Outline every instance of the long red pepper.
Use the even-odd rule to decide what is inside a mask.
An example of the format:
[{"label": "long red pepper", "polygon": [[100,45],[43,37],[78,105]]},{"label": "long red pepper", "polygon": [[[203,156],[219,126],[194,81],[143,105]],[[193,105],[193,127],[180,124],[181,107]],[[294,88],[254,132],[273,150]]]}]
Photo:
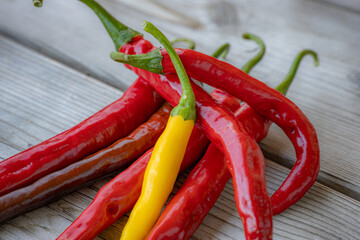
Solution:
[{"label": "long red pepper", "polygon": [[[181,59],[189,76],[217,88],[223,89],[247,103],[257,112],[277,124],[285,133],[291,141],[296,151],[297,160],[290,173],[278,190],[271,197],[274,214],[280,213],[296,202],[301,199],[314,183],[319,172],[320,166],[319,146],[315,129],[303,112],[292,102],[278,91],[269,87],[265,84],[250,76],[233,66],[225,62],[220,61],[215,58],[206,55],[192,50],[182,49],[178,49],[177,52]],[[165,51],[155,50],[148,55],[154,56],[158,63],[152,58],[148,58],[144,61],[147,55],[130,57],[115,53],[111,56],[118,61],[135,65],[154,72],[173,73],[175,72],[169,57]],[[162,95],[159,90],[151,83],[154,88]],[[151,61],[151,66],[146,64]],[[140,70],[135,70],[142,75]]]},{"label": "long red pepper", "polygon": [[127,166],[133,161],[144,153],[154,145],[158,138],[165,128],[172,107],[166,102],[162,107],[147,120],[126,137],[122,138],[111,145],[89,156],[58,171],[49,174],[39,179],[35,182],[27,186],[11,192],[0,197],[0,223],[28,211],[36,208],[58,199],[69,193],[82,187],[87,186],[96,180],[110,174]]},{"label": "long red pepper", "polygon": [[[266,168],[262,154],[255,141],[251,141],[246,134],[245,130],[242,125],[238,125],[233,115],[226,111],[215,103],[212,98],[205,93],[200,87],[194,84],[193,88],[197,101],[197,107],[198,121],[204,129],[209,139],[219,148],[224,152],[227,160],[226,162],[233,178],[237,207],[244,225],[245,235],[247,239],[268,239],[272,238],[272,215],[269,197],[266,188],[264,168]],[[169,102],[175,106],[181,94],[181,88],[175,75],[159,75],[142,70],[134,68],[135,73],[149,81],[154,88]]]},{"label": "long red pepper", "polygon": [[[68,238],[75,239],[91,239],[98,235],[102,231],[113,223],[134,205],[140,194],[142,178],[147,162],[151,154],[147,153],[138,160],[127,170],[121,173],[101,189],[100,190],[91,204],[85,210],[65,231],[58,239],[64,239]],[[208,143],[202,130],[197,124],[190,140],[181,171],[185,169],[191,163],[201,155]],[[250,60],[252,66],[248,69],[249,71],[261,58],[256,57]],[[231,105],[229,106],[235,105],[230,101],[234,101],[237,105],[238,100],[228,95],[230,99],[225,101]],[[218,100],[217,96],[213,97],[217,100],[222,101],[227,98],[224,92]],[[108,206],[112,207],[111,211],[107,210]],[[221,48],[219,52],[223,52]],[[194,143],[196,140],[197,144]]]},{"label": "long red pepper", "polygon": [[[266,49],[264,42],[257,36],[253,34],[248,33],[244,33],[243,36],[244,39],[248,39],[252,40],[258,44],[260,48],[260,51],[250,60],[244,64],[241,68],[241,70],[248,74],[251,70],[263,57],[265,53]],[[215,99],[230,110],[233,111],[237,110],[240,106],[241,104],[241,100],[231,95],[225,91],[221,89],[214,89],[211,94]],[[224,60],[226,55],[229,47],[225,44],[212,54],[212,56],[216,58],[220,57]]]},{"label": "long red pepper", "polygon": [[[125,213],[131,209],[135,204],[140,195],[143,177],[146,167],[152,153],[152,149],[143,155],[124,171],[122,172],[100,189],[93,201],[83,212],[57,239],[61,239],[65,240],[70,239],[77,240],[84,239],[93,239],[106,228],[112,224]],[[182,171],[190,166],[190,165],[201,157],[209,142],[200,126],[196,124],[190,138],[180,171]]]},{"label": "long red pepper", "polygon": [[[237,122],[234,115],[220,106],[206,93],[198,85],[193,85],[193,89],[197,100],[197,106],[198,122],[204,129],[208,137],[216,146],[224,151],[226,158],[230,160],[227,163],[233,175],[235,192],[242,194],[237,194],[238,209],[244,223],[245,233],[246,237],[250,239],[256,238],[267,239],[272,236],[272,216],[270,202],[266,187],[264,172],[264,162],[262,154],[255,141],[250,140],[247,136],[241,133],[246,131]],[[148,80],[155,90],[171,104],[176,105],[181,93],[181,89],[177,77],[173,75],[160,75],[152,73],[139,69],[133,69],[137,74]]]},{"label": "long red pepper", "polygon": [[[278,91],[269,87],[265,84],[250,76],[233,66],[229,64],[192,50],[181,50],[179,55],[186,69],[191,77],[217,88],[221,88],[227,91],[231,94],[241,99],[249,105],[256,111],[279,126],[285,133],[291,141],[296,151],[297,160],[290,173],[283,183],[279,188],[271,197],[274,215],[280,213],[302,198],[315,182],[319,172],[320,166],[320,161],[319,146],[315,129],[303,112],[292,102]],[[164,67],[164,72],[174,72],[171,62],[167,55],[163,50],[161,55],[165,56],[162,62],[166,64]]]},{"label": "long red pepper", "polygon": [[72,128],[16,155],[0,162],[0,196],[12,191],[28,185],[47,174],[63,168],[70,164],[79,160],[107,146],[116,140],[127,135],[159,108],[163,100],[144,80],[138,79],[124,94],[121,98]]},{"label": "long red pepper", "polygon": [[[224,156],[213,144],[210,144],[205,155],[190,173],[185,182],[168,204],[152,230],[149,234],[146,239],[162,240],[169,239],[187,239],[191,237],[215,203],[231,176],[226,166]],[[243,104],[235,113],[239,121],[243,122],[244,126],[247,130],[249,135],[254,137],[258,143],[267,135],[271,122],[260,115],[251,108],[247,104]],[[276,88],[285,94],[293,79],[300,61],[307,54],[311,54],[314,58],[316,66],[317,64],[317,55],[312,51],[308,50],[304,50],[297,55],[288,74],[283,82]],[[225,100],[224,104],[229,102]]]},{"label": "long red pepper", "polygon": [[[49,139],[14,156],[0,162],[0,196],[17,189],[32,183],[38,179],[52,172],[56,171],[93,153],[109,145],[118,139],[127,135],[159,108],[164,101],[151,87],[147,82],[139,78],[128,89],[121,98],[72,128]],[[121,47],[121,51],[131,54],[145,53],[153,48],[150,42],[143,41],[139,33],[125,26],[114,19],[94,1],[90,0],[81,0],[96,12],[103,22],[109,32],[117,50]]]}]

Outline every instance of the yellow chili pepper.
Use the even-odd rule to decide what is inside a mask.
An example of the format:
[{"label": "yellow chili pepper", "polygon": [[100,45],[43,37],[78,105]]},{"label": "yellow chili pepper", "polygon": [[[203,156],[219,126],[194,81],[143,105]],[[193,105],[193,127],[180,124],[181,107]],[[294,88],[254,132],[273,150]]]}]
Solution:
[{"label": "yellow chili pepper", "polygon": [[166,127],[156,144],[145,172],[141,194],[130,215],[130,217],[122,232],[121,240],[141,240],[145,238],[156,222],[166,201],[172,190],[175,182],[185,153],[186,147],[196,120],[195,101],[195,97],[189,80],[182,64],[178,56],[165,36],[154,26],[148,22],[144,22],[144,30],[150,33],[163,44],[172,60],[180,80],[183,92],[178,104],[172,111]]},{"label": "yellow chili pepper", "polygon": [[131,213],[130,217],[121,237],[121,239],[144,239],[151,230],[153,226],[156,222],[167,199],[172,190],[186,149],[187,143],[195,122],[192,120],[184,120],[182,116],[175,116],[169,118],[166,128],[158,140],[156,144],[145,172],[142,190],[140,197]]}]

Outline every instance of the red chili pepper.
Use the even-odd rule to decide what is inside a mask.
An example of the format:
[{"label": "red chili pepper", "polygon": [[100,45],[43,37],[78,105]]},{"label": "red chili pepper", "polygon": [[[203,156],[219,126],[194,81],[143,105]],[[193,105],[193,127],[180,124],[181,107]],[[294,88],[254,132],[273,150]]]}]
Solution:
[{"label": "red chili pepper", "polygon": [[[319,146],[315,129],[308,119],[296,105],[279,92],[269,87],[265,84],[246,74],[232,65],[218,60],[192,50],[180,50],[178,53],[187,71],[191,77],[217,88],[221,88],[227,91],[231,94],[241,99],[262,115],[272,121],[280,127],[290,139],[296,151],[297,160],[290,173],[278,190],[272,195],[271,199],[274,215],[280,213],[302,198],[315,182],[319,172],[320,166]],[[164,67],[164,72],[174,72],[171,62],[166,52],[162,51],[164,58],[162,62],[166,64]]]},{"label": "red chili pepper", "polygon": [[144,123],[142,124],[126,137],[119,140],[108,147],[60,170],[49,174],[39,179],[32,184],[4,195],[0,197],[0,222],[4,221],[58,199],[71,192],[88,185],[100,178],[110,174],[127,166],[153,146],[165,128],[171,109],[170,105],[166,103]]},{"label": "red chili pepper", "polygon": [[[224,155],[211,143],[205,155],[188,176],[185,182],[168,204],[152,230],[147,237],[148,240],[153,239],[159,240],[172,239],[187,239],[191,237],[215,203],[231,176],[226,167]],[[249,134],[259,142],[267,135],[271,122],[260,115],[251,108],[247,104],[243,104],[235,113],[239,121],[243,123]],[[308,50],[304,50],[297,55],[287,76],[277,89],[282,88],[282,93],[285,94],[293,79],[300,61],[306,54],[311,54],[314,58],[316,66],[317,64],[317,55],[312,51]]]},{"label": "red chili pepper", "polygon": [[[112,224],[134,205],[139,196],[141,188],[142,177],[146,164],[148,160],[148,156],[143,156],[126,171],[121,173],[99,191],[97,195],[91,204],[74,222],[61,236],[61,238],[82,239],[93,238],[106,228]],[[196,125],[196,129],[192,135],[185,157],[185,161],[182,166],[182,171],[195,160],[199,158],[207,145],[208,141],[199,125]],[[253,63],[249,70],[261,59],[249,60]],[[231,101],[239,102],[232,97],[226,102],[232,105]],[[106,210],[109,205],[113,207],[111,211]],[[194,154],[198,153],[200,155],[194,155],[190,158],[190,153]],[[141,168],[135,167],[139,165],[143,166]],[[125,180],[128,176],[128,181]],[[131,172],[131,177],[129,176]]]},{"label": "red chili pepper", "polygon": [[[249,39],[254,41],[259,45],[260,49],[260,51],[250,60],[244,64],[241,68],[241,70],[248,74],[251,70],[263,57],[265,53],[266,48],[264,43],[260,38],[253,34],[247,33],[243,34],[243,39]],[[227,107],[232,112],[236,110],[240,107],[241,103],[241,100],[231,95],[225,91],[221,89],[214,89],[211,94],[216,100],[218,102]],[[227,53],[229,47],[225,44],[222,46],[211,55],[216,58],[220,57],[224,60]]]},{"label": "red chili pepper", "polygon": [[[270,201],[266,188],[265,176],[264,171],[265,165],[262,153],[258,146],[246,133],[245,129],[237,123],[235,116],[218,105],[209,95],[196,85],[193,88],[197,101],[197,107],[198,121],[204,129],[209,139],[218,147],[223,150],[227,158],[227,164],[232,174],[238,210],[244,224],[246,238],[251,239],[259,238],[264,239],[268,239],[272,237],[272,217]],[[161,76],[139,69],[134,69],[137,74],[150,82],[153,87],[173,106],[177,104],[181,94],[181,87],[176,76],[171,75]],[[149,23],[145,22],[145,30]],[[126,61],[126,63],[131,63],[131,61]],[[240,196],[239,192],[243,192]]]},{"label": "red chili pepper", "polygon": [[[301,199],[314,183],[319,172],[320,166],[319,146],[315,129],[308,119],[296,105],[279,92],[245,73],[239,69],[229,64],[195,51],[186,49],[178,49],[177,52],[181,59],[189,76],[217,88],[223,89],[247,103],[260,114],[269,119],[282,128],[293,144],[297,155],[297,160],[289,175],[281,186],[271,197],[274,214],[280,213],[296,202]],[[159,50],[155,50],[146,55],[139,55],[125,56],[119,53],[112,53],[112,56],[115,60],[133,65],[158,73],[174,73],[175,71],[168,55],[165,51]],[[134,69],[142,76],[142,71]],[[162,95],[159,90],[151,83],[154,88]],[[151,65],[146,64],[151,61]]]},{"label": "red chili pepper", "polygon": [[[157,110],[164,101],[151,87],[147,82],[141,79],[137,79],[128,89],[121,98],[92,116],[70,129],[16,155],[0,162],[0,196],[12,191],[28,185],[40,178],[52,172],[56,171],[89,155],[109,145],[118,139],[127,135],[132,131],[140,124],[147,120],[149,116]],[[100,16],[107,29],[112,32],[111,37],[115,44],[116,50],[121,47],[121,51],[131,54],[136,54],[145,53],[154,48],[150,42],[143,40],[139,33],[125,26],[114,19],[99,5],[95,1],[89,0],[81,0],[96,12]]]},{"label": "red chili pepper", "polygon": [[14,156],[0,162],[0,196],[30,184],[42,177],[52,172],[56,171],[89,155],[107,146],[116,140],[127,135],[150,116],[160,105],[163,101],[161,97],[142,79],[138,79],[124,94],[121,98],[76,126]]},{"label": "red chili pepper", "polygon": [[[244,134],[245,130],[238,125],[234,115],[227,111],[216,103],[212,98],[197,85],[193,85],[193,89],[197,100],[197,106],[198,122],[204,129],[209,139],[219,148],[224,152],[227,159],[227,163],[232,173],[235,192],[237,197],[238,209],[244,223],[245,233],[246,237],[250,239],[258,238],[263,239],[271,238],[272,234],[272,216],[270,202],[266,187],[264,172],[265,165],[261,151],[255,141],[251,140]],[[172,75],[161,75],[155,74],[139,69],[134,69],[136,73],[150,82],[154,89],[172,105],[176,105],[180,97],[181,91],[180,85],[176,76]]]},{"label": "red chili pepper", "polygon": [[[124,171],[118,175],[103,187],[99,191],[93,201],[83,212],[57,239],[72,239],[76,240],[85,239],[93,239],[106,228],[112,224],[125,213],[131,209],[135,204],[140,195],[143,177],[146,167],[152,153],[152,149],[147,152]],[[182,171],[188,167],[202,156],[209,142],[200,126],[196,124],[190,138],[180,171]]]}]

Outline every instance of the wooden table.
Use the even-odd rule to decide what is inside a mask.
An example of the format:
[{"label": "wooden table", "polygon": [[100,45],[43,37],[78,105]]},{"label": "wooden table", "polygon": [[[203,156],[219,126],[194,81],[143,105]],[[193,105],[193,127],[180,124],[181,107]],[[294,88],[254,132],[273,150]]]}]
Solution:
[{"label": "wooden table", "polygon": [[[336,0],[323,1],[279,0],[262,1],[212,0],[183,0],[171,1],[161,0],[141,1],[123,0],[119,1],[103,0],[102,4],[115,16],[131,27],[141,30],[141,24],[144,19],[151,21],[166,33],[169,38],[188,37],[197,42],[197,50],[209,53],[225,42],[230,42],[231,48],[227,61],[239,67],[257,51],[256,45],[241,38],[242,33],[249,32],[259,35],[267,45],[267,54],[250,74],[274,87],[283,79],[295,55],[304,48],[316,49],[320,57],[320,66],[316,69],[310,56],[304,60],[287,96],[301,108],[313,123],[318,133],[321,150],[321,170],[317,182],[302,200],[283,213],[274,217],[274,239],[359,239],[360,233],[360,14],[360,4],[355,0],[343,2]],[[45,0],[42,10],[32,7],[30,0],[2,0],[0,7],[0,161],[71,127],[120,97],[135,78],[134,74],[119,64],[110,60],[108,56],[113,46],[101,24],[91,11],[80,2],[72,0],[55,1]],[[98,190],[110,177],[71,194],[58,201],[6,222],[0,226],[0,239],[55,239],[90,203]],[[242,225],[236,210],[231,181],[192,239],[243,239]],[[273,126],[267,138],[260,144],[267,161],[266,175],[270,194],[274,192],[286,176],[295,160],[295,154],[289,141],[278,127]],[[117,239],[128,216],[124,216],[112,226],[99,235],[98,239]],[[186,174],[180,177],[177,187],[184,181]],[[154,39],[145,34],[145,38]]]}]

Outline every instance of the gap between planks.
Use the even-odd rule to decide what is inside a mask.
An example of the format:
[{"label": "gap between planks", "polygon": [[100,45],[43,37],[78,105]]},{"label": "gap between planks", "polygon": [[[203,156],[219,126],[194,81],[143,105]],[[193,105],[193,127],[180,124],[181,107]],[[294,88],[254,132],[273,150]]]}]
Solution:
[{"label": "gap between planks", "polygon": [[[29,41],[21,36],[16,34],[16,32],[2,30],[1,33],[8,38],[13,40],[19,44],[26,46],[31,49],[42,55],[46,56],[59,62],[63,64],[84,74],[89,75],[93,77],[102,82],[114,87],[122,90],[126,90],[125,87],[126,84],[120,86],[114,84],[113,77],[109,76],[107,78],[107,74],[101,74],[100,75],[98,71],[94,71],[90,68],[84,65],[63,53],[58,51],[53,48],[43,48],[32,41]],[[360,190],[357,186],[342,179],[336,178],[333,175],[321,172],[320,175],[319,181],[325,185],[331,187],[360,201]],[[293,167],[289,163],[288,159],[282,159],[272,154],[266,153],[266,156],[270,159],[276,162],[289,168]],[[346,185],[344,188],[341,183],[345,183]],[[118,81],[120,84],[122,82]]]},{"label": "gap between planks", "polygon": [[99,72],[93,70],[92,68],[85,65],[78,61],[73,58],[69,57],[62,52],[52,48],[46,48],[45,52],[43,46],[40,46],[32,41],[24,38],[20,35],[17,35],[16,32],[6,31],[0,28],[0,36],[10,39],[15,42],[36,52],[41,55],[45,56],[58,62],[68,67],[100,81],[123,92],[127,90],[127,85],[120,81],[115,82],[114,80],[116,77],[111,75],[107,73],[100,74]]},{"label": "gap between planks", "polygon": [[[307,222],[308,218],[310,219],[314,217],[313,215],[309,215],[303,214],[298,216],[302,211],[293,210],[286,213],[284,213],[283,217],[276,217],[277,225],[276,230],[279,236],[285,238],[290,238],[297,239],[293,236],[298,236],[299,239],[302,235],[299,233],[293,233],[292,231],[300,232],[303,234],[308,231],[312,234],[316,233],[325,236],[329,236],[330,233],[327,231],[341,231],[336,228],[332,229],[322,225],[318,226],[314,223],[310,226]],[[234,214],[230,211],[226,212],[220,211],[222,217],[216,217],[214,220],[214,216],[219,216],[219,209],[223,209],[224,207],[223,201],[231,201],[231,198],[224,197],[218,204],[221,204],[221,206],[217,205],[207,219],[205,223],[201,226],[200,233],[196,233],[195,236],[202,236],[201,234],[209,234],[207,230],[212,229],[213,238],[218,238],[218,236],[239,236],[239,234],[242,234],[241,229],[234,228],[233,226],[238,226],[239,218]],[[338,192],[328,189],[322,194],[322,190],[327,189],[319,184],[316,184],[315,186],[307,196],[309,196],[305,198],[296,206],[294,206],[295,209],[301,207],[299,208],[303,209],[308,212],[317,211],[316,209],[319,208],[319,210],[325,211],[330,211],[329,209],[327,210],[325,204],[329,200],[331,204],[331,202],[331,198],[340,199],[347,202],[347,204],[343,206],[331,209],[331,213],[333,211],[340,211],[339,216],[344,206],[348,208],[355,208],[355,206],[359,206],[359,203],[339,194]],[[50,231],[47,220],[48,220],[54,224],[57,224],[57,219],[62,216],[59,216],[59,211],[53,211],[54,217],[56,218],[51,221],[52,217],[50,217],[48,209],[58,208],[57,202],[52,205],[44,208],[42,208],[38,211],[34,211],[24,215],[23,220],[14,220],[16,223],[15,225],[19,228],[23,229],[29,226],[30,219],[39,225],[38,227],[43,229],[42,231]],[[84,196],[77,203],[81,204],[82,208],[85,206],[83,202],[89,202],[90,200],[96,192],[90,189],[79,190],[81,191],[92,192],[89,199],[89,193],[83,194]],[[281,174],[277,178],[278,170],[272,171],[268,169],[268,176],[271,176],[274,182],[274,187],[280,181],[283,176]],[[308,205],[308,202],[316,200],[316,193],[320,191],[320,196],[322,196],[325,200],[325,203],[321,202],[315,204],[323,204],[318,206],[316,205]],[[356,222],[349,222],[349,226],[351,226],[351,232],[347,233],[343,231],[337,232],[338,236],[344,236],[344,234],[349,234],[347,235],[350,239],[354,231],[352,225],[358,222],[357,218],[353,216]],[[288,171],[274,163],[268,161],[268,165],[274,169],[283,169],[284,172]],[[36,239],[36,234],[32,231],[40,231],[33,228],[37,226],[31,225],[34,227],[26,230],[25,233],[30,233]],[[229,183],[224,193],[226,197],[226,195],[232,194],[231,184],[230,186]],[[39,220],[43,213],[47,212],[47,217],[39,222],[33,217],[37,215]],[[79,196],[79,193],[76,192],[65,198],[68,199],[73,199],[75,196]],[[219,223],[223,233],[219,232],[219,233],[213,230],[218,228]],[[287,226],[286,222],[290,222],[291,226],[289,226],[290,230],[288,232],[284,226]],[[315,216],[315,220],[318,221],[323,222],[322,224],[326,224],[325,219],[318,219]],[[29,51],[36,56],[37,54],[28,49],[24,48],[24,52]],[[67,201],[66,205],[67,204],[76,204],[72,201]],[[49,63],[58,64],[50,59],[49,59]],[[15,223],[12,220],[9,225],[5,224],[5,228],[13,223]],[[334,204],[339,204],[343,203],[339,200],[341,202],[332,202]],[[344,215],[351,213],[351,209]],[[234,203],[230,206],[234,209]],[[67,223],[71,218],[67,218]],[[300,226],[299,225],[299,219],[301,219]],[[56,231],[61,231],[58,227]],[[307,229],[311,227],[311,231]],[[355,204],[352,207],[351,203]],[[316,230],[317,226],[320,229]],[[344,219],[345,222],[349,220]],[[322,230],[325,232],[318,232]],[[331,221],[334,222],[334,220],[330,219]],[[225,207],[229,207],[226,204]],[[299,230],[295,228],[299,227]],[[271,182],[269,185],[272,186]],[[329,216],[330,212],[327,213]],[[227,224],[229,221],[229,225]]]}]

